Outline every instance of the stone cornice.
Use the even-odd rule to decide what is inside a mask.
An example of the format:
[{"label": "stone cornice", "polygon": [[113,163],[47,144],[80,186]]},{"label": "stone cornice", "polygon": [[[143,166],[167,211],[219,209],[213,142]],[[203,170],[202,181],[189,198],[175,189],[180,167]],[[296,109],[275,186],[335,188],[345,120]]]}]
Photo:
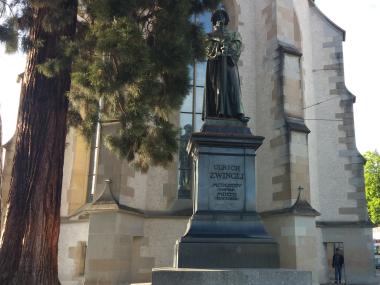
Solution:
[{"label": "stone cornice", "polygon": [[107,212],[116,212],[125,213],[146,218],[187,218],[191,216],[193,212],[192,208],[177,210],[160,211],[156,211],[144,210],[123,205],[116,203],[105,202],[101,203],[97,202],[98,203],[90,203],[86,204],[75,212],[69,216],[62,218],[66,221],[72,221],[79,220],[86,217],[90,214],[94,213]]},{"label": "stone cornice", "polygon": [[264,218],[273,216],[284,215],[304,216],[315,217],[319,215],[320,215],[316,210],[304,211],[295,211],[291,208],[283,208],[285,209],[280,209],[262,212],[261,211],[260,216]]},{"label": "stone cornice", "polygon": [[286,117],[286,121],[287,127],[291,130],[304,133],[309,134],[310,132],[309,128],[306,125],[304,119],[300,118],[288,117]]},{"label": "stone cornice", "polygon": [[316,226],[320,228],[372,228],[376,226],[369,221],[316,221]]},{"label": "stone cornice", "polygon": [[310,204],[305,201],[301,201],[297,204],[291,207],[273,210],[262,212],[260,214],[263,218],[268,217],[282,215],[306,216],[313,217],[320,216],[320,213],[311,207]]},{"label": "stone cornice", "polygon": [[278,41],[278,48],[281,52],[289,54],[300,57],[302,56],[302,52],[296,47],[288,43],[286,43],[282,41]]}]

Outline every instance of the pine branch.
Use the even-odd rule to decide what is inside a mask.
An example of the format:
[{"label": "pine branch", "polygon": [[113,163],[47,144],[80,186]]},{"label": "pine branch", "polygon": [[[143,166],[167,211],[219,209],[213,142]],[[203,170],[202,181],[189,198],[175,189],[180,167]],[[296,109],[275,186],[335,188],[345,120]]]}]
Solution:
[{"label": "pine branch", "polygon": [[2,16],[5,12],[5,11],[7,7],[10,12],[13,18],[14,16],[15,18],[15,14],[13,12],[12,6],[9,4],[8,4],[6,0],[0,0],[1,5],[2,3],[3,9],[0,10],[0,16]]},{"label": "pine branch", "polygon": [[119,94],[121,93],[117,91],[117,102],[121,112],[125,115],[127,115],[127,112],[124,107],[122,103],[123,99],[122,101],[122,94]]},{"label": "pine branch", "polygon": [[[100,97],[104,97],[104,110],[102,110],[102,119],[120,123],[120,128],[107,139],[108,146],[122,157],[146,170],[150,165],[165,165],[171,161],[177,148],[176,134],[177,130],[169,119],[169,115],[173,110],[177,110],[188,93],[190,76],[187,66],[193,63],[195,58],[199,58],[204,47],[204,31],[189,20],[195,10],[194,5],[187,0],[172,1],[145,1],[114,3],[108,5],[106,1],[94,2],[89,1],[90,5],[85,14],[91,20],[84,23],[85,27],[80,33],[81,37],[76,43],[74,64],[73,83],[70,98],[78,106],[86,105],[86,101],[98,101]],[[82,129],[88,136],[93,128],[93,118],[97,118],[98,109],[89,107],[85,111]],[[199,9],[209,9],[213,1],[201,5]]]}]

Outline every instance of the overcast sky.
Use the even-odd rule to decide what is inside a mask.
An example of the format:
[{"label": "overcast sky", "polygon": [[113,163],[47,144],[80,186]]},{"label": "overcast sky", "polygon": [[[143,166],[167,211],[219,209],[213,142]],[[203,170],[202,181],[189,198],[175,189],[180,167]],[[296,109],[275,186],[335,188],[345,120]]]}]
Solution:
[{"label": "overcast sky", "polygon": [[23,72],[25,66],[24,57],[19,54],[12,55],[4,54],[4,47],[0,45],[0,112],[2,121],[3,131],[3,143],[7,142],[11,137],[15,130],[17,113],[18,107],[20,88],[20,84],[16,83],[17,79],[17,75]]},{"label": "overcast sky", "polygon": [[[357,147],[362,153],[368,150],[380,150],[380,92],[377,83],[380,79],[380,74],[378,70],[380,66],[380,32],[380,0],[315,0],[316,4],[329,18],[346,31],[346,41],[344,45],[344,58],[346,86],[357,98],[354,109]],[[19,55],[4,55],[4,48],[0,46],[0,109],[3,125],[3,142],[9,140],[15,129],[19,92],[20,85],[16,83],[18,73],[23,72],[25,63],[23,57]]]}]

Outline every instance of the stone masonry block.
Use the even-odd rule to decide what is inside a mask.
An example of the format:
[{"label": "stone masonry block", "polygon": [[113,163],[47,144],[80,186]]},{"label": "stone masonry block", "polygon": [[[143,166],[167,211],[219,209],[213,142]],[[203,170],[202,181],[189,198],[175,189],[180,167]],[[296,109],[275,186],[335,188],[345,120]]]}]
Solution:
[{"label": "stone masonry block", "polygon": [[75,267],[74,270],[74,276],[79,277],[77,276],[82,276],[84,273],[85,266],[86,248],[86,242],[82,241],[77,243],[77,246],[69,248],[69,258],[73,258]]},{"label": "stone masonry block", "polygon": [[364,160],[362,156],[357,153],[357,155],[356,156],[351,158],[351,163],[355,164],[359,164],[363,165],[365,161]]},{"label": "stone masonry block", "polygon": [[353,137],[346,137],[340,138],[338,139],[339,143],[346,144],[346,143],[351,144],[356,142],[355,137],[351,136]]},{"label": "stone masonry block", "polygon": [[360,188],[364,187],[364,179],[361,177],[353,177],[349,179],[349,184],[354,186]]},{"label": "stone masonry block", "polygon": [[268,32],[267,33],[267,40],[271,39],[277,35],[277,26],[272,26]]},{"label": "stone masonry block", "polygon": [[323,68],[325,70],[341,70],[342,68],[342,64],[331,64],[329,65],[324,65]]},{"label": "stone masonry block", "polygon": [[285,183],[290,183],[290,177],[289,173],[286,173],[286,174],[278,176],[272,177],[272,184]]},{"label": "stone masonry block", "polygon": [[93,259],[88,262],[90,270],[95,271],[114,271],[125,270],[130,265],[129,261],[110,259]]},{"label": "stone masonry block", "polygon": [[270,142],[271,147],[275,147],[289,143],[288,142],[286,136],[279,136],[279,137],[272,139]]},{"label": "stone masonry block", "polygon": [[354,170],[363,172],[363,167],[362,163],[353,163],[349,162],[351,163],[345,165],[345,170]]},{"label": "stone masonry block", "polygon": [[357,155],[357,151],[355,150],[340,150],[339,152],[339,156],[342,157],[352,157]]},{"label": "stone masonry block", "polygon": [[366,210],[367,206],[367,202],[365,198],[363,197],[362,199],[358,199],[357,202],[357,206],[360,208],[365,208]]},{"label": "stone masonry block", "polygon": [[334,116],[339,119],[339,118],[346,119],[354,119],[354,116],[352,112],[346,112],[342,113],[338,113]]},{"label": "stone masonry block", "polygon": [[351,171],[353,175],[357,176],[358,177],[362,176],[363,174],[363,170],[358,168],[356,169],[352,169],[352,171]]},{"label": "stone masonry block", "polygon": [[336,53],[332,53],[330,56],[330,58],[334,60],[341,61],[343,60],[343,53],[341,52],[334,52]]},{"label": "stone masonry block", "polygon": [[347,90],[337,89],[331,89],[329,92],[330,95],[339,95],[345,92]]},{"label": "stone masonry block", "polygon": [[364,192],[350,192],[348,193],[347,194],[347,198],[350,200],[361,200],[365,199]]},{"label": "stone masonry block", "polygon": [[329,42],[323,43],[323,48],[335,48],[340,47],[341,43],[333,41],[334,42]]},{"label": "stone masonry block", "polygon": [[329,83],[331,83],[344,82],[344,77],[342,76],[332,76],[330,77],[329,78]]},{"label": "stone masonry block", "polygon": [[359,208],[355,207],[341,207],[343,208],[339,208],[339,214],[342,215],[360,215],[363,210]]},{"label": "stone masonry block", "polygon": [[286,190],[279,192],[273,193],[273,200],[276,201],[286,201],[290,199],[291,199],[291,191],[289,190],[290,188],[290,183],[289,183],[286,188],[287,188]]},{"label": "stone masonry block", "polygon": [[280,21],[288,22],[293,24],[294,22],[294,14],[293,10],[288,8],[283,7],[279,6],[281,7],[278,7],[280,17]]}]

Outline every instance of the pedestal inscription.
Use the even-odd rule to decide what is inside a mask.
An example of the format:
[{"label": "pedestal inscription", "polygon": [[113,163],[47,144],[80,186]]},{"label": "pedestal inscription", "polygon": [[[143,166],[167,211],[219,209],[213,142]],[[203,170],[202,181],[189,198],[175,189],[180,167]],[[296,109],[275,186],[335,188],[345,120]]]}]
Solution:
[{"label": "pedestal inscription", "polygon": [[243,210],[244,204],[244,187],[245,183],[244,158],[240,157],[225,156],[211,157],[208,171],[209,187],[209,194],[210,210],[239,211]]},{"label": "pedestal inscription", "polygon": [[221,119],[212,121],[213,125],[205,123],[201,132],[192,134],[187,149],[193,160],[194,209],[185,233],[177,243],[175,249],[174,266],[181,268],[278,268],[279,264],[278,251],[278,246],[266,231],[260,217],[256,211],[255,164],[255,153],[265,138],[253,135],[247,126],[239,120],[231,120]]}]

